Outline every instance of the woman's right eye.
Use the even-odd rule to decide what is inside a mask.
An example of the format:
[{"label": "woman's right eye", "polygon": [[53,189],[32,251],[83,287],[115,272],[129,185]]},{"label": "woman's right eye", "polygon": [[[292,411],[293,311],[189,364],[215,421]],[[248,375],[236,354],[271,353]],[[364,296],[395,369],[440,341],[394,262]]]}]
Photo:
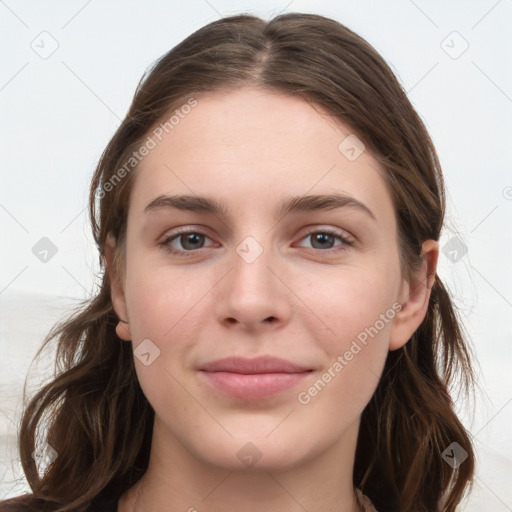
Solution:
[{"label": "woman's right eye", "polygon": [[160,245],[169,253],[179,255],[185,255],[187,256],[204,247],[205,239],[210,239],[204,234],[197,231],[188,230],[186,231],[178,232],[166,238]]}]

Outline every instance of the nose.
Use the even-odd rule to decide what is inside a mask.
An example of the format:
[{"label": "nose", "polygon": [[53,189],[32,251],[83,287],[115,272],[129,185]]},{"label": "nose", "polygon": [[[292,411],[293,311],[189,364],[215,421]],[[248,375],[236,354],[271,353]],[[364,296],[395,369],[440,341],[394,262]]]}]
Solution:
[{"label": "nose", "polygon": [[253,261],[245,259],[235,251],[233,255],[233,267],[223,280],[220,288],[216,305],[216,316],[223,325],[231,328],[235,326],[241,329],[250,330],[277,328],[288,323],[291,315],[290,298],[290,292],[288,288],[283,282],[283,276],[278,277],[279,273],[276,262],[271,256],[270,251],[265,250]]}]

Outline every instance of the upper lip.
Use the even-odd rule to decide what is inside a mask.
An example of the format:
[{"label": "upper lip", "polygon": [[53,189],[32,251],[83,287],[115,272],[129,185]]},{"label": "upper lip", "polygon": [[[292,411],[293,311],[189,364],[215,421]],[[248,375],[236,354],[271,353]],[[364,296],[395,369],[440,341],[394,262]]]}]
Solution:
[{"label": "upper lip", "polygon": [[283,359],[271,356],[260,356],[255,358],[233,357],[229,357],[210,362],[201,366],[200,370],[210,372],[227,372],[243,374],[281,373],[296,373],[310,371],[310,369]]}]

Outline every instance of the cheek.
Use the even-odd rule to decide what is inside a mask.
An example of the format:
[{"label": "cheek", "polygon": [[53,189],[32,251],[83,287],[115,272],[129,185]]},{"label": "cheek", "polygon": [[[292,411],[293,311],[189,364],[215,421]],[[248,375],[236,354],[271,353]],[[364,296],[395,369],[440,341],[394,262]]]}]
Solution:
[{"label": "cheek", "polygon": [[[143,360],[135,361],[136,372],[141,386],[148,400],[156,411],[172,410],[173,415],[183,418],[189,418],[194,408],[190,401],[190,397],[180,385],[184,364],[193,347],[194,337],[193,332],[197,330],[197,311],[201,305],[201,298],[205,293],[205,284],[195,286],[179,270],[145,265],[136,266],[136,261],[133,257],[132,273],[127,275],[126,295],[134,355],[136,359],[139,345],[144,340],[152,340],[149,349],[151,360],[150,364],[145,365]],[[153,359],[153,351],[158,355]]]},{"label": "cheek", "polygon": [[205,294],[208,289],[207,283],[202,279],[197,279],[191,282],[190,273],[187,274],[175,268],[168,268],[145,266],[135,267],[136,263],[134,260],[132,273],[128,275],[126,291],[128,312],[130,317],[130,325],[134,342],[141,338],[152,337],[161,342],[165,339],[172,338],[175,332],[183,333],[183,330],[188,328],[192,310]]},{"label": "cheek", "polygon": [[398,281],[395,274],[379,266],[369,267],[363,269],[349,268],[340,270],[322,285],[316,281],[314,286],[307,286],[308,305],[313,309],[318,312],[331,334],[329,338],[328,348],[337,349],[346,345],[347,341],[358,338],[364,343],[365,334],[369,329],[373,334],[372,338],[387,339],[392,320],[397,313],[393,307],[397,298]]},{"label": "cheek", "polygon": [[[331,280],[328,288],[311,288],[308,297],[311,308],[322,313],[322,318],[329,334],[320,339],[316,336],[317,343],[321,346],[325,355],[325,364],[319,376],[322,381],[316,384],[316,388],[323,391],[322,382],[331,390],[321,399],[334,403],[351,395],[351,403],[358,407],[367,403],[376,387],[388,353],[389,341],[392,323],[400,306],[396,301],[397,280],[393,274],[387,271],[387,279],[382,279],[386,274],[382,268],[376,267],[372,270],[368,267],[364,273],[355,270],[339,273],[336,279]],[[313,396],[316,390],[311,390]]]},{"label": "cheek", "polygon": [[[388,354],[389,336],[391,321],[386,323],[368,309],[359,309],[351,303],[351,308],[347,308],[340,313],[334,327],[337,333],[336,340],[323,343],[325,362],[308,383],[299,390],[296,398],[305,418],[325,418],[325,421],[319,421],[326,437],[334,439],[342,433],[362,412],[370,400],[377,387]],[[381,309],[373,304],[375,313]]]}]

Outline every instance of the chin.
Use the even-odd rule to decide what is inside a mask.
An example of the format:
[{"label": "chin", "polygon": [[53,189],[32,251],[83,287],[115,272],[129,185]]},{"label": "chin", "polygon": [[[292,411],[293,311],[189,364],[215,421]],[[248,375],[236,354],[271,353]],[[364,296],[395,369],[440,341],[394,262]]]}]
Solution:
[{"label": "chin", "polygon": [[263,433],[253,431],[252,434],[247,431],[239,436],[210,439],[208,435],[204,436],[200,446],[193,446],[193,451],[205,462],[220,469],[239,472],[252,472],[256,473],[261,471],[276,472],[286,471],[312,458],[322,451],[322,447],[316,445],[310,437],[299,438],[283,430],[278,436],[275,432],[269,435],[268,429]]}]

